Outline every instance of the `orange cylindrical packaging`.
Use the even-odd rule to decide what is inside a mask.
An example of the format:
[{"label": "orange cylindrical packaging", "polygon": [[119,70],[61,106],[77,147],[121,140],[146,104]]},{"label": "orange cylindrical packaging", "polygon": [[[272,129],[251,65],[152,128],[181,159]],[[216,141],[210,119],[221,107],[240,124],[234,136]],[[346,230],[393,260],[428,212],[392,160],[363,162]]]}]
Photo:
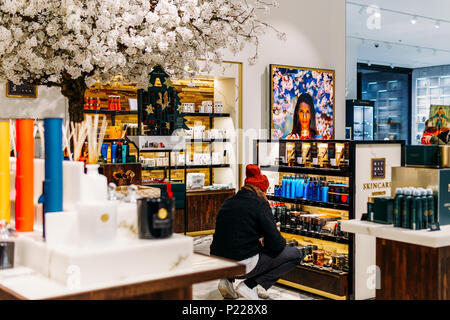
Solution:
[{"label": "orange cylindrical packaging", "polygon": [[16,193],[15,216],[15,227],[18,232],[32,232],[34,224],[34,141],[33,134],[34,120],[30,119],[18,119],[16,122],[16,147],[17,151],[16,174]]}]

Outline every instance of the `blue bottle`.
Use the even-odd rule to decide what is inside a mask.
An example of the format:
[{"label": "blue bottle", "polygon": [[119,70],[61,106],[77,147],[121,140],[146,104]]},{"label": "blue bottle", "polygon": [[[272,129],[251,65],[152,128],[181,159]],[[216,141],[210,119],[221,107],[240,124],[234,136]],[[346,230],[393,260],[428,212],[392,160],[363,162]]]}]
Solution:
[{"label": "blue bottle", "polygon": [[286,197],[286,191],[287,177],[285,176],[283,176],[282,180],[281,193],[281,197]]},{"label": "blue bottle", "polygon": [[290,192],[290,198],[294,199],[295,197],[296,199],[296,189],[298,177],[296,176],[292,176]]},{"label": "blue bottle", "polygon": [[323,182],[321,192],[322,193],[321,197],[321,201],[327,203],[328,203],[328,193],[329,189],[328,182],[324,181],[326,182]]},{"label": "blue bottle", "polygon": [[303,198],[304,196],[304,181],[305,181],[304,177],[300,176],[297,181],[296,190],[296,198],[299,199]]},{"label": "blue bottle", "polygon": [[322,201],[321,198],[322,198],[321,195],[322,182],[322,178],[321,177],[317,183],[318,185],[317,184],[316,197],[316,201]]},{"label": "blue bottle", "polygon": [[314,188],[314,178],[310,178],[307,189],[306,194],[306,200],[311,201],[313,200]]},{"label": "blue bottle", "polygon": [[288,176],[286,180],[286,189],[285,196],[286,198],[290,198],[291,187],[291,183],[292,179],[291,176]]}]

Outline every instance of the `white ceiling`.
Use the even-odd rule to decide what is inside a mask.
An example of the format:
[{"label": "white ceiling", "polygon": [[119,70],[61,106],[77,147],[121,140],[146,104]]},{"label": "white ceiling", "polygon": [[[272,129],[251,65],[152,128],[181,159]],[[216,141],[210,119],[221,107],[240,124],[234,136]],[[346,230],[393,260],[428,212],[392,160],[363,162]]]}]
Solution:
[{"label": "white ceiling", "polygon": [[[450,20],[450,0],[347,0],[347,42],[356,44],[358,61],[363,62],[370,61],[374,64],[393,65],[399,67],[416,68],[430,66],[450,64],[450,23],[442,21],[439,29],[434,28],[435,21],[419,18],[415,26],[410,22],[413,17],[381,10],[381,29],[370,30],[366,25],[369,15],[364,11],[361,15],[359,12],[361,7],[350,3],[356,3],[368,6],[376,5],[383,9],[395,10],[413,15],[425,16],[435,19]],[[373,39],[381,45],[376,49],[373,42],[369,40],[364,43],[360,40],[355,38]],[[390,48],[382,41],[387,41],[393,43]],[[422,49],[418,52],[417,46],[431,49]],[[434,55],[432,48],[437,50]],[[408,44],[414,47],[403,46]],[[438,50],[446,50],[447,52]]]}]

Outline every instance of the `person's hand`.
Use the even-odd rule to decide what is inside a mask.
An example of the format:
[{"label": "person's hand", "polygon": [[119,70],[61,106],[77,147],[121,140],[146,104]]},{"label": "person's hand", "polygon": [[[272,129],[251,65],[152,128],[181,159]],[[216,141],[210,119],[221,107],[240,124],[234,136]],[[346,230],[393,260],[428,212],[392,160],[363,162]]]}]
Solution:
[{"label": "person's hand", "polygon": [[281,232],[281,223],[279,222],[277,222],[276,225],[277,230],[280,232]]},{"label": "person's hand", "polygon": [[259,241],[264,248],[264,237],[261,237],[259,240]]}]

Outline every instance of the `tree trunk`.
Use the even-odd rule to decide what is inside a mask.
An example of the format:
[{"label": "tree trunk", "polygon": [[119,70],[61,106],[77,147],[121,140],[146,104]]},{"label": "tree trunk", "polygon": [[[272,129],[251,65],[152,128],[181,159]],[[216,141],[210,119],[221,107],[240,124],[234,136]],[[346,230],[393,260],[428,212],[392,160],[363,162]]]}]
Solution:
[{"label": "tree trunk", "polygon": [[70,121],[77,122],[81,122],[84,120],[84,116],[83,112],[84,108],[84,95],[87,88],[84,76],[76,79],[70,79],[70,77],[65,77],[61,85],[61,92],[64,96],[68,98],[69,102],[69,113]]}]

